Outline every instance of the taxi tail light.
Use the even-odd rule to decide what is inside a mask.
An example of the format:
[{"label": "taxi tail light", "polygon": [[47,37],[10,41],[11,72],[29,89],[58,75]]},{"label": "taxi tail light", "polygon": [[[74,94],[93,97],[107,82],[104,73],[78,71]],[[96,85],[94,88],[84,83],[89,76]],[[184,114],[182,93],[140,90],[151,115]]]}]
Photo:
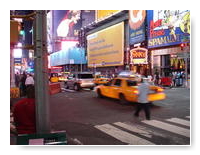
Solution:
[{"label": "taxi tail light", "polygon": [[159,88],[158,87],[157,92],[163,92],[164,91],[163,88]]},{"label": "taxi tail light", "polygon": [[139,91],[138,90],[134,90],[133,93],[135,94],[139,94]]}]

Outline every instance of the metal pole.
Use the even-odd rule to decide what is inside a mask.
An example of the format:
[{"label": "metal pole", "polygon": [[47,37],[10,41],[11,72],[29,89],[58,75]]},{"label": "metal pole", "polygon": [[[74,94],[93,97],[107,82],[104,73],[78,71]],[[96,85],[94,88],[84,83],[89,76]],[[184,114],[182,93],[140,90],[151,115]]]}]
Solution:
[{"label": "metal pole", "polygon": [[80,53],[81,51],[81,73],[82,71],[82,49],[79,48],[80,51],[81,49]]},{"label": "metal pole", "polygon": [[10,83],[11,81],[10,86],[11,88],[15,87],[15,77],[14,64],[14,53],[13,55],[14,51],[14,47],[11,47],[10,50],[10,71],[11,75],[10,73],[11,78],[10,81],[11,79]]},{"label": "metal pole", "polygon": [[47,54],[47,50],[46,23],[46,11],[38,10],[40,11],[36,11],[36,17],[34,25],[34,35],[35,55],[35,86],[36,106],[36,125],[37,133],[49,133],[50,131],[49,111],[49,94],[48,75],[48,68],[47,64],[48,64]]},{"label": "metal pole", "polygon": [[185,86],[187,89],[188,85],[188,63],[187,62],[188,58],[188,54],[186,52],[185,63]]}]

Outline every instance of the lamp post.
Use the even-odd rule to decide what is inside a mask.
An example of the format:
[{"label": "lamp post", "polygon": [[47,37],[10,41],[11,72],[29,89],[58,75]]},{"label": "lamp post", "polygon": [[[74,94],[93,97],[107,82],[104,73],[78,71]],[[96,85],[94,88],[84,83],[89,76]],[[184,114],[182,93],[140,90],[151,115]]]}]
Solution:
[{"label": "lamp post", "polygon": [[130,70],[130,64],[129,60],[130,52],[129,54],[130,50],[130,49],[129,45],[126,49],[126,65],[125,69],[128,70]]},{"label": "lamp post", "polygon": [[81,73],[82,71],[82,57],[83,59],[82,54],[82,50],[83,49],[79,48],[81,56]]}]

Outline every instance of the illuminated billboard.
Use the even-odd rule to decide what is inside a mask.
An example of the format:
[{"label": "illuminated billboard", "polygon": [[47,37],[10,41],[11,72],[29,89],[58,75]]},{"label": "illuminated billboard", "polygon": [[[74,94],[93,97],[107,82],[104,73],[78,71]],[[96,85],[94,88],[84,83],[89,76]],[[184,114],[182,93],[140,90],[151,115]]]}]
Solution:
[{"label": "illuminated billboard", "polygon": [[176,45],[178,44],[190,42],[190,11],[188,10],[148,10],[147,12],[148,32],[148,48],[152,48],[164,46]]},{"label": "illuminated billboard", "polygon": [[145,24],[146,14],[146,10],[129,10],[129,35],[130,45],[133,45],[134,44],[143,42],[145,39]]},{"label": "illuminated billboard", "polygon": [[121,10],[96,10],[96,20],[99,20],[113,14],[120,11]]},{"label": "illuminated billboard", "polygon": [[54,37],[58,37],[65,38],[67,37],[67,39],[71,38],[73,39],[78,37],[78,31],[81,27],[81,11],[79,10],[53,10],[53,29]]},{"label": "illuminated billboard", "polygon": [[74,47],[72,48],[65,49],[58,51],[60,52],[56,52],[50,55],[50,66],[56,66],[70,64],[86,64],[85,51],[83,48],[78,48]]},{"label": "illuminated billboard", "polygon": [[114,66],[118,66],[123,65],[124,55],[124,22],[121,22],[121,23],[111,26],[105,29],[92,34],[87,36],[87,44],[88,62],[88,67],[95,67]]},{"label": "illuminated billboard", "polygon": [[135,48],[131,50],[130,53],[130,62],[131,60],[130,64],[147,64],[147,54],[148,50],[145,48]]}]

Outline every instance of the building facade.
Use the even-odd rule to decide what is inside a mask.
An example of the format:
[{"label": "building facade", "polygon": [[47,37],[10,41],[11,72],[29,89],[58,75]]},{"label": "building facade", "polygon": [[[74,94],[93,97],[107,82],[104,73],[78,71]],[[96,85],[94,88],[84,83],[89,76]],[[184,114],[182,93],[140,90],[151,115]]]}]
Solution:
[{"label": "building facade", "polygon": [[[51,38],[52,50],[51,59],[50,57],[51,66],[63,66],[67,71],[74,70],[80,70],[99,72],[103,74],[116,74],[123,70],[130,70],[145,75],[153,75],[157,70],[161,76],[168,76],[175,71],[184,71],[190,73],[190,10],[114,10],[78,11],[68,10],[62,12],[56,11],[52,12],[52,26],[51,30],[53,34]],[[73,13],[77,22],[68,25],[74,28],[66,28],[62,29],[62,26],[66,24],[69,19],[69,12]],[[70,41],[74,42],[74,45],[70,46]]]}]

